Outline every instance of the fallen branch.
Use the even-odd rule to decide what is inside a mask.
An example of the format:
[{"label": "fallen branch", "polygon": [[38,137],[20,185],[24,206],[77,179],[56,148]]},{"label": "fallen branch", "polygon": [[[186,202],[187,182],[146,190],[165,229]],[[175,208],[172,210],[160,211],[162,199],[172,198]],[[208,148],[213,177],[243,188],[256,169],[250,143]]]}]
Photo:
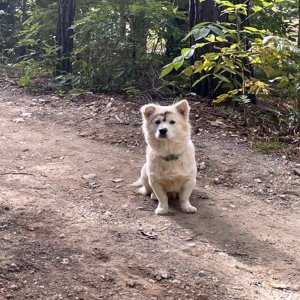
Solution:
[{"label": "fallen branch", "polygon": [[0,176],[7,175],[27,175],[34,176],[34,175],[33,173],[19,172],[6,172],[4,173],[0,173]]}]

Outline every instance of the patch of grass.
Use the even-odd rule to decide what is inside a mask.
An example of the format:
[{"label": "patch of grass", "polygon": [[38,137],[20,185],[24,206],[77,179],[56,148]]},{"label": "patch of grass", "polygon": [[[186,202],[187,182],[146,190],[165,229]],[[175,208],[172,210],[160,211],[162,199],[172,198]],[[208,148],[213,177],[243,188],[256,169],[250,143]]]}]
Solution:
[{"label": "patch of grass", "polygon": [[271,141],[267,142],[256,142],[254,145],[256,148],[260,150],[269,152],[270,151],[279,151],[284,149],[286,145],[283,143],[276,141]]}]

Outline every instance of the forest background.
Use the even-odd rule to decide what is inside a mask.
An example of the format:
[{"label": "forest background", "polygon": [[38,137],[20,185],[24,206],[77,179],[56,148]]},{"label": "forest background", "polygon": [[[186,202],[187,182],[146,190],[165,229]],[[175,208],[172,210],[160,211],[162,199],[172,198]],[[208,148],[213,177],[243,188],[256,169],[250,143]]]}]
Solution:
[{"label": "forest background", "polygon": [[244,126],[256,125],[255,131],[265,136],[259,147],[275,150],[284,148],[282,142],[299,146],[300,102],[300,0],[236,0],[232,1],[218,0],[189,1],[145,0],[138,1],[126,0],[95,1],[91,0],[17,0],[19,1],[0,1],[0,51],[1,75],[7,78],[15,77],[18,85],[37,91],[41,89],[70,92],[77,95],[85,91],[124,94],[131,99],[141,99],[145,102],[192,96],[198,101],[203,101],[209,105],[227,104],[218,113],[221,117],[239,121]]}]

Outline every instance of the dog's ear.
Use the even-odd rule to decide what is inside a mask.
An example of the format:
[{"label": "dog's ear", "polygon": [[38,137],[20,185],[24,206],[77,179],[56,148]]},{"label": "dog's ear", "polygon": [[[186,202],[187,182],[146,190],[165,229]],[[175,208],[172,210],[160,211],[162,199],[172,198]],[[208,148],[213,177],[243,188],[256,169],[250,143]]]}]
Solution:
[{"label": "dog's ear", "polygon": [[175,106],[178,112],[179,113],[183,116],[186,117],[188,117],[190,109],[190,107],[187,100],[183,100],[175,104]]},{"label": "dog's ear", "polygon": [[155,109],[155,105],[153,104],[146,104],[148,105],[144,105],[141,109],[141,111],[143,115],[146,119],[148,118],[154,113]]}]

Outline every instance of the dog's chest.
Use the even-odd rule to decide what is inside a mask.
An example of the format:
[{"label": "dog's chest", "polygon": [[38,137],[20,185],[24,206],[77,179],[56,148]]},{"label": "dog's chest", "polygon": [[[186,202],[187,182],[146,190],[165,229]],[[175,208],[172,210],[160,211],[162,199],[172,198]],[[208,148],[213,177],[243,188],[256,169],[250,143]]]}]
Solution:
[{"label": "dog's chest", "polygon": [[195,173],[193,165],[188,162],[177,159],[179,160],[165,161],[157,161],[153,164],[149,174],[152,180],[158,182],[164,187],[166,191],[179,191],[182,186],[184,182],[195,176],[194,172]]}]

